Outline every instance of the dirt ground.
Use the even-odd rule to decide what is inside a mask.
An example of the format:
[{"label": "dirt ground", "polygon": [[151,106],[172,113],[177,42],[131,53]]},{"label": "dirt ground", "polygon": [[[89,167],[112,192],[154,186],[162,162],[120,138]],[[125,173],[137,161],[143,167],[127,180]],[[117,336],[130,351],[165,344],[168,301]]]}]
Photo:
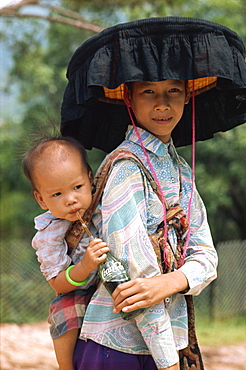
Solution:
[{"label": "dirt ground", "polygon": [[[45,321],[40,323],[19,325],[13,324],[1,324],[0,329],[0,370],[58,370],[53,349],[52,342],[49,336],[48,325]],[[246,342],[239,345],[214,347],[205,346],[201,346],[201,350],[203,355],[205,370],[245,370],[246,358]]]}]

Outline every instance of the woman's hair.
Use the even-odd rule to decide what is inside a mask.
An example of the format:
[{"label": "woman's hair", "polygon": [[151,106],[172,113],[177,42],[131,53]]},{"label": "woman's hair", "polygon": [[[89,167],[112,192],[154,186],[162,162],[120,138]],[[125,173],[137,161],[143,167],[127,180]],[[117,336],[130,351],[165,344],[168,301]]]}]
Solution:
[{"label": "woman's hair", "polygon": [[85,149],[80,142],[75,139],[71,137],[66,137],[59,136],[55,137],[45,137],[38,140],[36,144],[35,144],[25,153],[24,158],[22,162],[22,166],[24,174],[31,183],[33,192],[36,188],[34,178],[34,174],[35,166],[38,161],[41,157],[45,150],[54,144],[57,149],[58,147],[62,148],[74,150],[78,153],[81,159],[82,166],[89,172],[93,173],[92,172],[91,168],[87,160],[87,154]]}]

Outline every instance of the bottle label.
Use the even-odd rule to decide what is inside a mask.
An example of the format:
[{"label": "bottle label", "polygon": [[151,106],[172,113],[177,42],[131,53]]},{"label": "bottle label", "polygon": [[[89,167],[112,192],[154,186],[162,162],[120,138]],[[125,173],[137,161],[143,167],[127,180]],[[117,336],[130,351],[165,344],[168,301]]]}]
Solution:
[{"label": "bottle label", "polygon": [[101,279],[104,281],[128,281],[129,279],[125,272],[125,270],[121,263],[118,261],[113,261],[111,260],[110,262],[106,262],[103,267],[101,271]]}]

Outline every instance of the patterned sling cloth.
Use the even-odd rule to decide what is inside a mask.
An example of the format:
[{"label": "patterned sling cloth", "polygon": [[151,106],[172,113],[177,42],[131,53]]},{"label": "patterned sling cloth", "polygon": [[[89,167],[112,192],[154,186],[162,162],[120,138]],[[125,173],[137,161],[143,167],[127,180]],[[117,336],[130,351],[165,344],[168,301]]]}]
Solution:
[{"label": "patterned sling cloth", "polygon": [[[177,240],[177,246],[175,252],[169,242],[164,237],[164,223],[162,222],[155,233],[149,236],[151,242],[155,252],[160,269],[164,273],[168,273],[182,266],[183,262],[182,254],[185,242],[184,234],[187,232],[189,226],[186,216],[179,203],[168,207],[166,203],[166,223],[169,228],[174,228]],[[117,149],[107,158],[93,182],[93,198],[91,206],[86,212],[83,219],[87,225],[91,220],[92,216],[101,197],[106,183],[115,163],[123,159],[129,159],[137,163],[146,176],[156,194],[161,198],[159,189],[152,175],[140,160],[140,159],[131,152],[124,149]],[[188,337],[189,343],[188,347],[179,351],[180,365],[180,370],[204,370],[202,359],[198,344],[195,330],[194,311],[193,297],[187,294],[185,297],[187,303],[188,315]],[[55,315],[58,319],[54,321],[64,328],[60,331],[64,333],[72,326],[76,326],[73,314],[69,317],[63,314],[63,308],[62,299],[58,297],[51,303],[49,322],[51,323]],[[68,253],[71,257],[84,233],[81,223],[77,220],[71,226],[66,235],[66,239],[68,246]],[[78,290],[68,293],[72,298],[73,294],[77,298],[76,294],[81,296],[81,301],[76,300],[76,306],[81,305],[81,312],[85,312],[87,306],[95,290],[92,286],[91,291],[87,291],[83,293],[76,293]],[[79,321],[78,328],[82,326],[83,316]],[[182,183],[180,186],[180,193],[182,190]],[[55,332],[55,327],[53,324],[53,331]],[[71,324],[66,323],[70,320]],[[71,308],[70,312],[74,312]]]},{"label": "patterned sling cloth", "polygon": [[188,229],[188,221],[185,214],[182,209],[179,203],[177,203],[170,207],[166,210],[166,220],[168,229],[174,228],[176,234],[177,242],[177,247],[175,253],[172,247],[169,243],[164,237],[164,221],[160,224],[157,230],[154,234],[150,235],[151,242],[156,254],[158,262],[160,268],[163,273],[167,273],[173,271],[178,268],[182,266],[183,262],[183,250],[185,242],[185,238],[183,236]]}]

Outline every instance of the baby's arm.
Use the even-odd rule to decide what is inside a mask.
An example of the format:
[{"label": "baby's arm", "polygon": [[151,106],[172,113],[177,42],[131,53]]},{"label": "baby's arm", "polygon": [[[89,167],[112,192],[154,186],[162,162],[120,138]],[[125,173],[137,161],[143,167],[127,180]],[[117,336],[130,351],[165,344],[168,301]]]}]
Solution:
[{"label": "baby's arm", "polygon": [[[76,282],[82,282],[88,277],[90,273],[98,267],[98,265],[106,259],[106,254],[109,250],[108,245],[100,239],[93,239],[89,244],[83,257],[81,261],[79,262],[71,269],[69,274],[71,279]],[[75,286],[68,282],[65,275],[67,271],[62,271],[55,277],[54,277],[48,281],[51,287],[58,293],[67,293],[75,289]]]}]

